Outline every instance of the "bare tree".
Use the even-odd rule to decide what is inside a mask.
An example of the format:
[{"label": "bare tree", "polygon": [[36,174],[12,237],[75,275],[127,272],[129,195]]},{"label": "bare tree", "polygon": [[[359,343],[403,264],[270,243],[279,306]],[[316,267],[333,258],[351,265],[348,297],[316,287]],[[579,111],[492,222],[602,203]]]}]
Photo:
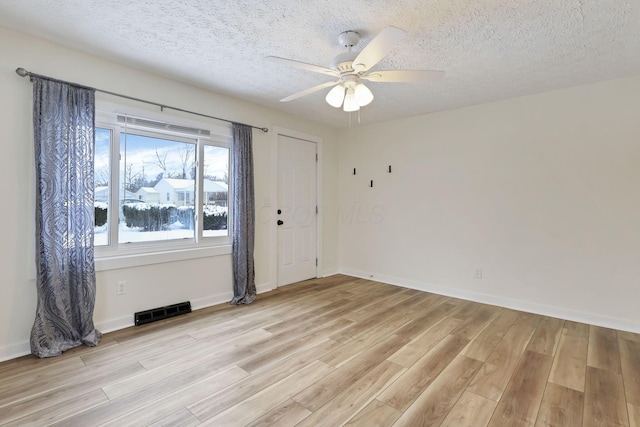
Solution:
[{"label": "bare tree", "polygon": [[191,144],[184,144],[178,152],[179,157],[182,170],[181,177],[183,179],[189,178],[188,173],[192,175],[195,170],[195,146]]},{"label": "bare tree", "polygon": [[159,153],[157,147],[155,150],[156,157],[156,161],[148,163],[158,166],[164,173],[168,173],[167,166],[167,162],[168,152],[166,152],[162,155]]},{"label": "bare tree", "polygon": [[133,164],[127,164],[125,169],[125,173],[124,180],[125,180],[124,187],[127,191],[134,192],[140,188],[144,182],[144,175],[142,171],[133,171]]},{"label": "bare tree", "polygon": [[109,168],[105,166],[95,170],[94,173],[94,185],[95,187],[102,186],[107,186],[109,185],[110,177],[110,173]]}]

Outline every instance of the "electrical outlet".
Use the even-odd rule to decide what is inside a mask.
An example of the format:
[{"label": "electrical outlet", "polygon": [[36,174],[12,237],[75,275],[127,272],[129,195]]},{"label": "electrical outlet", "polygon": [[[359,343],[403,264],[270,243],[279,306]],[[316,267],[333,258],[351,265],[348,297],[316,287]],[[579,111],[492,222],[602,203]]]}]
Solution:
[{"label": "electrical outlet", "polygon": [[478,267],[475,271],[474,278],[478,279],[482,279],[482,268]]},{"label": "electrical outlet", "polygon": [[122,281],[118,281],[117,286],[117,294],[120,295],[125,294],[126,292],[126,281],[124,280],[120,280]]}]

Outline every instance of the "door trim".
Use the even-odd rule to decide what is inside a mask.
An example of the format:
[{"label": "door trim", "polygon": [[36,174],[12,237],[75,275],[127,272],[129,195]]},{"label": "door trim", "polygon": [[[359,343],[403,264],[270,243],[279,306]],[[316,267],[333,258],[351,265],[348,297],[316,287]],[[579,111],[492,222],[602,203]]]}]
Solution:
[{"label": "door trim", "polygon": [[318,160],[316,164],[316,204],[318,207],[318,213],[316,219],[316,256],[318,260],[316,268],[316,277],[320,277],[323,263],[322,250],[323,246],[322,229],[323,218],[322,191],[323,141],[321,137],[278,126],[273,126],[273,130],[271,142],[271,169],[273,172],[270,187],[270,214],[265,216],[270,219],[269,233],[271,242],[271,253],[269,262],[270,268],[270,281],[274,290],[278,287],[278,268],[277,257],[278,243],[277,224],[276,226],[277,216],[276,212],[278,197],[278,175],[279,171],[278,156],[278,140],[279,136],[284,136],[308,141],[316,144],[316,151],[318,156]]}]

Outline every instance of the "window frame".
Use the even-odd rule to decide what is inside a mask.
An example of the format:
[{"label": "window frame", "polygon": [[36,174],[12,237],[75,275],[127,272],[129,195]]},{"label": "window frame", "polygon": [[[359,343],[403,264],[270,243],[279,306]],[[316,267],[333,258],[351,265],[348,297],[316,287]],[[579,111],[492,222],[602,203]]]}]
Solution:
[{"label": "window frame", "polygon": [[[225,236],[203,236],[203,207],[205,202],[203,190],[204,168],[204,146],[208,145],[228,149],[227,177],[232,177],[232,131],[230,126],[191,120],[175,115],[142,110],[97,100],[95,128],[110,129],[111,137],[110,161],[109,206],[118,206],[118,209],[108,209],[108,244],[94,247],[97,270],[166,262],[168,261],[226,254],[231,253],[232,207],[230,202],[227,207],[227,232]],[[123,148],[120,139],[121,131],[130,133],[182,142],[195,143],[196,171],[194,195],[194,238],[160,240],[156,241],[123,243],[118,242],[119,217],[120,213],[119,198],[119,188],[121,184],[120,158]],[[117,115],[143,118],[164,123],[210,131],[210,136],[194,135],[119,123],[117,119]],[[230,178],[227,186],[228,202],[232,200],[233,189]]]}]

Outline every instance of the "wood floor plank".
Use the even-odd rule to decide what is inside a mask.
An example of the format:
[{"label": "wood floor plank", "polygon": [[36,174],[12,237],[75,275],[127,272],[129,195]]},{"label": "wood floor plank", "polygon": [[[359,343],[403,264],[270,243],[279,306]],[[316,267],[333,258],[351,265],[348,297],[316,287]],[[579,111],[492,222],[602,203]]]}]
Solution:
[{"label": "wood floor plank", "polygon": [[321,328],[312,333],[290,341],[259,354],[244,361],[238,363],[238,366],[251,373],[254,373],[266,368],[293,354],[303,351],[325,341],[329,340],[328,336],[349,326],[354,322],[343,318],[339,318],[328,322]]},{"label": "wood floor plank", "polygon": [[588,347],[588,336],[581,333],[576,334],[574,330],[563,328],[549,378],[549,382],[572,389],[577,391],[584,392]]},{"label": "wood floor plank", "polygon": [[436,324],[445,316],[453,311],[456,307],[446,302],[442,302],[428,309],[420,316],[416,318],[399,329],[396,333],[397,335],[412,339],[416,337]]},{"label": "wood floor plank", "polygon": [[619,339],[625,339],[629,341],[640,343],[640,334],[626,331],[622,331],[618,330],[617,333]]},{"label": "wood floor plank", "polygon": [[429,386],[411,405],[396,422],[393,426],[408,426],[412,427],[423,426],[435,426],[440,425],[466,388],[481,366],[482,362],[463,356],[458,356]]},{"label": "wood floor plank", "polygon": [[584,394],[578,391],[548,382],[539,410],[535,425],[537,427],[555,427],[578,426],[582,426],[582,421],[584,401]]},{"label": "wood floor plank", "polygon": [[573,334],[581,336],[588,337],[589,333],[589,326],[588,324],[571,321],[566,320],[564,324],[563,328]]},{"label": "wood floor plank", "polygon": [[341,332],[330,336],[331,339],[345,343],[356,339],[372,330],[390,323],[399,324],[403,326],[407,324],[414,319],[413,314],[417,312],[423,312],[426,308],[434,305],[434,299],[428,295],[422,298],[412,298],[404,303],[398,304],[389,309],[368,311],[369,316],[359,320],[355,324]]},{"label": "wood floor plank", "polygon": [[440,426],[441,427],[484,427],[488,424],[497,405],[497,402],[491,400],[474,394],[469,392],[464,392],[458,401],[451,410]]},{"label": "wood floor plank", "polygon": [[462,322],[452,333],[454,335],[459,335],[469,340],[471,340],[497,315],[500,310],[498,307],[486,305],[481,305],[479,309]]},{"label": "wood floor plank", "polygon": [[458,336],[449,335],[421,359],[408,369],[404,375],[378,396],[379,400],[400,411],[405,411],[426,388],[431,384],[458,355],[463,348],[468,344],[468,340],[462,337]]},{"label": "wood floor plank", "polygon": [[502,309],[489,323],[469,344],[462,352],[465,356],[473,358],[481,361],[485,361],[489,355],[495,348],[506,332],[513,324],[519,316],[519,312],[507,309]]},{"label": "wood floor plank", "polygon": [[321,425],[340,425],[351,418],[354,412],[358,412],[363,408],[383,389],[395,380],[405,369],[400,366],[385,360],[335,397],[317,410],[310,416],[297,425],[299,427],[315,427]]},{"label": "wood floor plank", "polygon": [[299,324],[310,321],[333,311],[341,307],[346,306],[357,307],[357,304],[347,299],[342,299],[335,301],[329,301],[325,304],[313,309],[300,314],[280,321],[263,328],[267,331],[274,334],[285,332],[296,328]]},{"label": "wood floor plank", "polygon": [[[157,400],[176,393],[192,385],[219,375],[224,375],[229,371],[218,368],[217,361],[213,360],[208,362],[141,388],[136,393],[131,393],[80,413],[64,421],[68,425],[91,426],[104,424],[116,418],[120,417],[141,407],[147,406]],[[237,377],[233,374],[231,381],[237,381]],[[225,384],[224,380],[219,383]]]},{"label": "wood floor plank", "polygon": [[409,341],[406,338],[393,335],[384,339],[377,344],[366,350],[350,361],[329,374],[313,385],[294,396],[293,399],[308,409],[314,412],[347,388],[381,363]]},{"label": "wood floor plank", "polygon": [[[354,322],[362,321],[378,313],[383,312],[411,299],[411,295],[403,291],[389,295],[380,300],[368,305],[359,307],[358,309],[344,315],[345,318]],[[421,299],[428,299],[430,295],[424,294]]]},{"label": "wood floor plank", "polygon": [[192,427],[200,425],[202,423],[185,408],[183,408],[153,423],[148,425],[147,427]]},{"label": "wood floor plank", "polygon": [[520,314],[518,319],[507,332],[503,337],[494,350],[489,356],[469,387],[469,391],[495,401],[499,400],[527,345],[539,322],[539,317],[527,314]]},{"label": "wood floor plank", "polygon": [[268,370],[261,371],[246,378],[234,384],[233,388],[215,393],[207,393],[203,395],[197,393],[187,397],[191,401],[184,404],[195,413],[199,414],[204,418],[212,418],[216,415],[249,398],[253,395],[265,389],[271,385],[295,373],[316,360],[324,354],[343,344],[330,340],[283,360],[282,363]]},{"label": "wood floor plank", "polygon": [[[25,426],[47,426],[64,420],[79,412],[81,412],[109,401],[107,397],[100,389],[95,389],[91,391],[70,399],[49,405],[45,408],[37,411],[28,410],[28,415],[16,419],[12,419],[10,414],[2,414],[0,417],[0,422],[2,426],[22,427]],[[11,419],[9,422],[4,421]]]},{"label": "wood floor plank", "polygon": [[533,426],[541,403],[552,361],[552,357],[534,351],[526,350],[498,404],[488,426]]},{"label": "wood floor plank", "polygon": [[640,406],[640,342],[632,341],[625,339],[618,339],[621,362],[621,367],[623,374],[625,393],[627,402],[633,405]]},{"label": "wood floor plank", "polygon": [[555,354],[563,328],[564,320],[545,316],[541,320],[530,341],[527,349],[533,351],[546,355],[551,356]]},{"label": "wood floor plank", "polygon": [[621,373],[620,358],[616,331],[611,329],[591,325],[590,327],[587,365],[593,367],[601,369],[609,370],[615,373]]},{"label": "wood floor plank", "polygon": [[[53,411],[52,407],[56,406],[61,407],[60,411],[64,411],[64,407],[68,405],[76,399],[81,399],[86,395],[90,395],[99,389],[98,400],[105,394],[100,388],[144,372],[144,368],[136,362],[103,371],[87,378],[80,378],[75,382],[68,382],[44,392],[38,392],[31,395],[17,394],[15,400],[0,409],[0,424],[17,418],[32,419],[39,419],[47,416],[48,411]],[[27,416],[34,413],[34,417]]]},{"label": "wood floor plank", "polygon": [[640,406],[636,406],[634,405],[628,404],[628,412],[630,424],[630,427],[640,427]]},{"label": "wood floor plank", "polygon": [[130,361],[136,361],[157,354],[163,354],[175,349],[185,348],[196,342],[194,338],[186,334],[182,334],[165,340],[146,343],[146,345],[138,345],[136,341],[130,341],[126,343],[115,346],[100,352],[95,352],[81,356],[84,363],[89,366],[102,366],[113,363],[113,355],[118,353],[118,362],[123,363]]},{"label": "wood floor plank", "polygon": [[311,412],[293,400],[287,400],[272,410],[248,424],[246,427],[259,427],[282,426],[292,426],[296,425],[309,416]]},{"label": "wood floor plank", "polygon": [[421,334],[391,356],[387,359],[404,367],[408,368],[415,364],[422,357],[436,346],[448,335],[463,322],[459,319],[445,317],[443,320]]},{"label": "wood floor plank", "polygon": [[215,394],[247,378],[248,372],[234,366],[226,370],[217,373],[178,390],[174,393],[167,394],[141,406],[136,407],[129,411],[121,411],[119,415],[102,424],[101,427],[136,427],[153,423],[164,419],[198,401]]},{"label": "wood floor plank", "polygon": [[44,378],[50,377],[54,375],[64,375],[64,373],[74,372],[76,370],[85,366],[85,364],[79,355],[58,360],[56,359],[37,359],[40,360],[49,360],[50,364],[36,364],[32,363],[27,359],[24,364],[19,363],[12,366],[12,369],[7,369],[0,371],[0,378],[4,379],[0,386],[0,393],[7,388],[15,389],[20,384],[27,385],[33,382],[34,380],[39,381]]},{"label": "wood floor plank", "polygon": [[363,409],[359,412],[345,424],[345,427],[384,427],[392,425],[400,416],[401,412],[377,400],[373,400]]},{"label": "wood floor plank", "polygon": [[319,361],[315,361],[309,365],[280,381],[253,395],[247,399],[235,405],[212,418],[207,420],[205,416],[201,413],[194,411],[194,408],[189,408],[197,418],[203,421],[203,425],[217,426],[232,425],[245,425],[261,417],[291,398],[294,395],[305,389],[335,370],[336,369]]},{"label": "wood floor plank", "polygon": [[629,426],[628,409],[625,400],[622,376],[611,371],[588,366],[586,377],[586,386],[584,402],[583,423],[584,426]]},{"label": "wood floor plank", "polygon": [[317,315],[301,322],[295,318],[287,322],[287,325],[276,327],[276,326],[264,328],[266,330],[275,334],[290,334],[288,333],[302,334],[306,332],[316,330],[326,325],[327,323],[339,320],[348,324],[352,324],[352,322],[345,318],[340,319],[341,316],[352,311],[357,308],[362,306],[362,303],[358,301],[351,301],[345,299],[343,304],[338,304],[330,309],[327,313]]},{"label": "wood floor plank", "polygon": [[37,393],[41,393],[47,390],[54,389],[71,374],[85,369],[85,365],[80,357],[74,357],[52,365],[50,369],[40,369],[35,371],[33,376],[22,374],[18,376],[7,376],[0,385],[0,407],[10,402],[16,402],[20,400],[21,396],[26,397]]},{"label": "wood floor plank", "polygon": [[320,360],[337,368],[347,363],[367,349],[393,334],[397,329],[408,322],[407,318],[401,315],[397,315],[387,319],[387,321],[374,327],[364,329],[359,332],[356,338],[348,341],[343,345],[333,351],[321,357]]},{"label": "wood floor plank", "polygon": [[[250,345],[252,338],[247,333],[246,340],[239,345],[227,347],[210,348],[208,352],[200,349],[177,360],[170,358],[167,364],[161,365],[156,361],[149,363],[144,359],[140,364],[147,364],[154,367],[138,374],[117,382],[104,386],[103,390],[111,400],[117,399],[159,382],[188,371],[206,365],[210,367],[212,373],[226,369],[230,364],[239,363],[246,359],[253,357],[254,353],[249,349],[242,348]],[[264,335],[259,334],[252,339],[260,339]]]}]

